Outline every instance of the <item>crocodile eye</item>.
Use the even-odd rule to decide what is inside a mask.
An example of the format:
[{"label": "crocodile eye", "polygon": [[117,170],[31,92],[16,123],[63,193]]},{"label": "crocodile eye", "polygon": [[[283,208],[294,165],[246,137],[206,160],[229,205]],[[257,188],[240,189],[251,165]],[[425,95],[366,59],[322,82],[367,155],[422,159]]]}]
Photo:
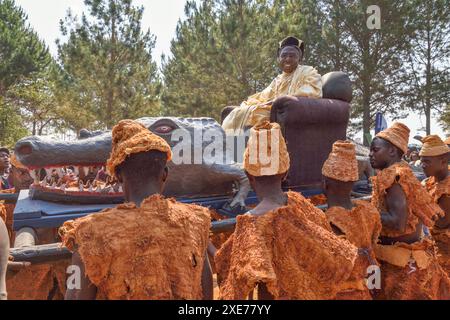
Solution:
[{"label": "crocodile eye", "polygon": [[175,129],[174,128],[170,126],[166,125],[163,125],[156,127],[154,130],[155,133],[166,134],[170,133],[170,132]]}]

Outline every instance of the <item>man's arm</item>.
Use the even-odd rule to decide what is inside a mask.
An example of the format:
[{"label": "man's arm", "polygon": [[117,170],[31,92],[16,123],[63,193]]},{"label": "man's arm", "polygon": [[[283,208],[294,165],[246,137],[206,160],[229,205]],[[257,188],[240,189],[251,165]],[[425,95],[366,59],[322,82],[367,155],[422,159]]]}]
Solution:
[{"label": "man's arm", "polygon": [[0,300],[7,300],[6,281],[6,274],[8,262],[9,252],[9,246],[10,248],[9,239],[7,229],[2,219],[0,217]]},{"label": "man's arm", "polygon": [[381,217],[382,225],[390,229],[396,230],[402,232],[406,231],[408,216],[408,208],[407,203],[406,196],[403,190],[399,184],[395,184],[387,190],[385,198],[386,200],[387,212],[382,212]]},{"label": "man's arm", "polygon": [[81,288],[79,289],[71,288],[66,290],[65,300],[96,300],[97,289],[91,282],[85,273],[85,267],[83,262],[78,252],[79,251],[75,251],[72,256],[72,265],[78,267],[80,271],[80,277],[81,275],[80,284]]},{"label": "man's arm", "polygon": [[439,199],[438,204],[445,214],[445,216],[437,221],[436,222],[436,226],[441,229],[450,227],[450,196],[448,195],[444,195]]},{"label": "man's arm", "polygon": [[202,273],[201,282],[203,294],[203,300],[213,300],[213,277],[209,260],[207,252],[205,252],[204,263]]}]

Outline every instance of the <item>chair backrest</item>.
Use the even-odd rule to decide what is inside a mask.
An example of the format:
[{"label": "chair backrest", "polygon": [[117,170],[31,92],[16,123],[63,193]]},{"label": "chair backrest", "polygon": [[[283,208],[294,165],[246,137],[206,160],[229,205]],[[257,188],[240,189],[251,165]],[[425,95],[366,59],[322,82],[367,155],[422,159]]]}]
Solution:
[{"label": "chair backrest", "polygon": [[[341,72],[333,72],[323,76],[323,89],[324,99],[314,99],[299,97],[283,97],[276,100],[272,106],[271,115],[271,121],[280,123],[287,145],[291,160],[291,165],[285,187],[298,187],[315,189],[320,188],[322,178],[321,169],[331,150],[333,143],[338,140],[345,140],[350,112],[350,104],[352,97],[350,80],[346,74]],[[326,98],[330,96],[334,99]]]}]

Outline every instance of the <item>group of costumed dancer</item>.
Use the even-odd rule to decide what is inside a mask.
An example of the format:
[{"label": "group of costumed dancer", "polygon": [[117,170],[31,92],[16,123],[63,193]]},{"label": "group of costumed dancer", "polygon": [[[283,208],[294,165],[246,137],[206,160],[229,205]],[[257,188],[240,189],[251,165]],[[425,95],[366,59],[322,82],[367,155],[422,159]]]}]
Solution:
[{"label": "group of costumed dancer", "polygon": [[[280,45],[278,54],[282,72],[266,90],[251,97],[239,107],[235,107],[223,122],[224,129],[240,130],[250,127],[250,136],[244,155],[243,168],[258,199],[258,204],[246,213],[237,217],[235,229],[218,246],[210,232],[211,220],[218,215],[212,209],[192,204],[185,204],[161,195],[169,173],[167,165],[172,158],[172,150],[165,140],[134,120],[122,120],[112,129],[112,150],[106,166],[107,173],[121,184],[126,203],[75,220],[67,221],[59,228],[41,238],[42,243],[60,242],[72,252],[72,259],[50,264],[28,266],[7,274],[9,248],[15,235],[12,229],[12,213],[15,205],[0,204],[0,297],[14,299],[255,299],[332,299],[345,300],[450,299],[450,179],[448,167],[450,147],[436,135],[425,136],[420,154],[423,169],[428,178],[421,183],[402,157],[407,152],[410,130],[406,125],[396,122],[376,135],[370,146],[370,163],[377,173],[372,179],[373,190],[371,201],[351,199],[353,185],[358,179],[358,166],[354,144],[349,141],[336,141],[322,169],[323,180],[322,187],[328,208],[321,210],[299,192],[283,191],[282,184],[287,175],[291,161],[279,124],[268,122],[272,101],[281,96],[321,97],[320,76],[314,68],[299,65],[304,52],[303,45],[298,39],[289,36]],[[6,149],[0,149],[3,166],[10,163],[19,182],[21,173],[28,170]],[[78,266],[81,271],[81,284],[79,288],[66,288],[66,270],[69,265]],[[368,270],[378,270],[379,283],[367,281],[371,274]],[[218,292],[214,293],[214,276],[217,281]],[[3,192],[15,192],[12,188],[4,188]]]}]

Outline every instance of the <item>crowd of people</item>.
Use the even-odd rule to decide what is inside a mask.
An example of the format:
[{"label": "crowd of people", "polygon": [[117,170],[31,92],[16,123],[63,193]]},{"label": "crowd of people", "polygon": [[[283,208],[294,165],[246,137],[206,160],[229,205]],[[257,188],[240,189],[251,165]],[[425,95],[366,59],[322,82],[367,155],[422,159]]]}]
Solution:
[{"label": "crowd of people", "polygon": [[[373,188],[371,200],[356,200],[351,197],[353,186],[360,179],[355,147],[351,141],[336,141],[322,168],[322,188],[327,208],[323,212],[299,192],[283,190],[282,185],[292,163],[279,124],[270,122],[268,117],[273,99],[286,95],[321,96],[320,76],[312,67],[298,66],[304,45],[291,36],[281,42],[279,54],[283,72],[264,92],[251,97],[239,107],[232,109],[223,126],[237,131],[250,126],[250,136],[244,155],[243,168],[258,199],[258,204],[236,219],[235,230],[218,245],[214,245],[210,234],[211,220],[218,214],[211,209],[166,198],[162,195],[169,172],[167,165],[172,157],[172,150],[166,141],[134,120],[122,120],[112,129],[112,150],[104,174],[119,182],[125,198],[124,204],[65,223],[45,236],[44,243],[60,242],[72,252],[72,260],[50,265],[26,266],[7,277],[9,247],[14,243],[11,205],[0,204],[0,298],[27,299],[211,299],[295,299],[382,300],[413,299],[450,300],[450,178],[449,171],[450,143],[433,134],[422,139],[422,147],[416,156],[408,147],[410,129],[399,121],[377,134],[370,145],[370,164],[377,174],[371,178]],[[1,192],[15,192],[33,183],[28,171],[8,149],[0,148]],[[65,287],[65,272],[68,265],[79,268],[81,275],[80,286]],[[418,162],[427,178],[420,183],[406,160]],[[214,277],[217,281],[218,293],[214,294]],[[74,173],[66,171],[68,182]]]},{"label": "crowd of people", "polygon": [[[352,186],[359,178],[354,144],[348,141],[336,141],[323,167],[323,189],[328,207],[324,213],[299,193],[282,189],[282,182],[290,168],[290,158],[278,124],[262,121],[252,128],[243,166],[260,203],[245,214],[238,217],[235,230],[219,249],[211,250],[210,228],[212,213],[208,208],[179,202],[161,196],[168,174],[167,163],[171,158],[171,149],[165,141],[133,120],[122,120],[113,130],[113,147],[106,171],[122,184],[126,203],[64,224],[58,231],[63,244],[73,252],[71,264],[83,271],[81,288],[62,289],[67,299],[213,299],[213,273],[217,274],[220,299],[253,299],[253,292],[262,299],[450,299],[449,259],[450,219],[450,177],[448,173],[449,147],[436,135],[424,137],[420,155],[424,172],[428,177],[421,185],[403,158],[407,150],[409,129],[401,123],[396,123],[373,139],[370,151],[371,166],[378,171],[373,180],[372,202],[351,199]],[[258,156],[252,163],[250,151],[260,149],[261,137],[278,135],[278,154],[271,154],[269,164]],[[380,271],[380,286],[367,282],[369,267],[378,267]],[[8,151],[2,151],[2,172],[12,169]],[[2,280],[2,297],[6,299],[7,281]],[[2,219],[2,239],[8,239],[5,226]]]}]

